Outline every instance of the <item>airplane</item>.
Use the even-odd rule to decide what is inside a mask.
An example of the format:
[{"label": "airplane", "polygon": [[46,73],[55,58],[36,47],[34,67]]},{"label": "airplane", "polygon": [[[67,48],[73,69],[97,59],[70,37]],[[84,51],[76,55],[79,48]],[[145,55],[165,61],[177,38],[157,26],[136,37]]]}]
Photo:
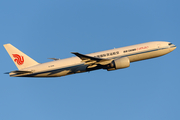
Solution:
[{"label": "airplane", "polygon": [[130,46],[113,49],[94,53],[88,54],[83,54],[76,52],[70,52],[76,56],[74,57],[63,59],[51,58],[49,58],[54,60],[49,62],[43,63],[39,63],[34,60],[27,55],[16,48],[13,45],[9,44],[5,44],[4,46],[6,50],[17,67],[19,69],[9,72],[5,73],[8,74],[12,77],[59,77],[77,73],[88,72],[93,70],[104,69],[108,71],[109,71],[126,68],[129,67],[131,62],[132,62],[153,58],[158,57],[166,54],[171,52],[176,49],[175,45],[169,42],[161,41],[152,41],[154,42],[150,42],[138,44]]}]

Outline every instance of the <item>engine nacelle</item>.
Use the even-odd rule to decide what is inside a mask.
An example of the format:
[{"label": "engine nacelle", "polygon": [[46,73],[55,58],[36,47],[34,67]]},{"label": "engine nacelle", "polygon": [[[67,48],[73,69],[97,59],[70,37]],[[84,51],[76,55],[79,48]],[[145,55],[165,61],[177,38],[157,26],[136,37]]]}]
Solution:
[{"label": "engine nacelle", "polygon": [[108,70],[107,68],[108,71],[120,69],[129,67],[130,65],[130,61],[128,57],[123,57],[121,58],[120,58],[116,60],[115,60],[110,64]]}]

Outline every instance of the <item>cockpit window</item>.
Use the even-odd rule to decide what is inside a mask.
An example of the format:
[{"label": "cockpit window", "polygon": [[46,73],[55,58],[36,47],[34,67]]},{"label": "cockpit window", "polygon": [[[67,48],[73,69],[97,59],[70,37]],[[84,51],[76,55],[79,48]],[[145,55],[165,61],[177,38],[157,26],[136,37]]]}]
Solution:
[{"label": "cockpit window", "polygon": [[172,43],[167,44],[170,45],[172,45]]}]

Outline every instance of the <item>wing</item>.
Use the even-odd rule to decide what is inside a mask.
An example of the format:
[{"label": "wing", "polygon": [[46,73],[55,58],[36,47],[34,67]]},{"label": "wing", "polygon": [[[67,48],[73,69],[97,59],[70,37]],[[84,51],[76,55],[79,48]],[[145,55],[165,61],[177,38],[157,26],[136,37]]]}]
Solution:
[{"label": "wing", "polygon": [[111,63],[113,59],[109,59],[99,58],[93,57],[78,53],[79,52],[70,52],[80,58],[83,62],[85,62],[86,65],[87,63],[89,67],[94,67],[98,65],[98,64],[102,65],[106,65]]}]

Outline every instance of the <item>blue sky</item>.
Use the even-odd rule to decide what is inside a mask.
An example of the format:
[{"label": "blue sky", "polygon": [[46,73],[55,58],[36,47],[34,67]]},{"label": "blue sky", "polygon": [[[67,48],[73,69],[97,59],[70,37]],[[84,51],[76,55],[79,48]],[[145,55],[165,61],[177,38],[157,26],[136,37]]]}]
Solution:
[{"label": "blue sky", "polygon": [[[175,120],[180,120],[180,94],[180,83],[179,64],[180,58],[179,54],[180,34],[180,9],[178,0],[98,0],[48,0],[31,0],[27,1],[19,0],[4,0],[0,2],[0,13],[1,17],[0,22],[1,65],[0,94],[0,120],[91,120],[97,120],[101,119],[106,120],[168,120],[170,119]],[[2,45],[9,42],[40,63],[51,61],[48,58],[54,57],[63,59],[73,56],[70,52],[78,52],[86,54],[135,44],[157,40],[160,41],[168,41],[173,43],[177,46],[176,50],[164,56],[148,60],[132,63],[130,67],[125,69],[108,72],[104,70],[99,70],[88,73],[84,73],[55,78],[14,78],[2,73],[17,69]]]}]

